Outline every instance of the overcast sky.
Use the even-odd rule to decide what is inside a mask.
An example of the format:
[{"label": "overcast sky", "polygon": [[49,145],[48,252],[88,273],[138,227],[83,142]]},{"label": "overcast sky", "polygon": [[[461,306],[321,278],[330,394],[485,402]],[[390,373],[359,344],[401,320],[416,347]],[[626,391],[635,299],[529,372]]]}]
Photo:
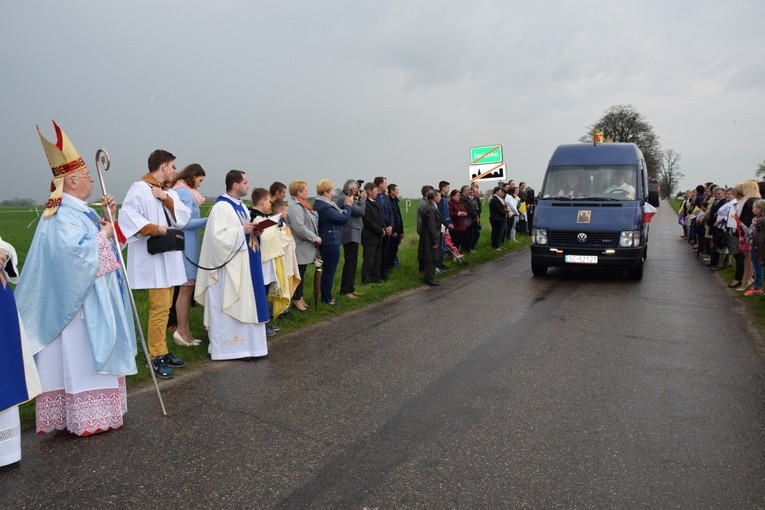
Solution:
[{"label": "overcast sky", "polygon": [[91,168],[97,147],[108,149],[113,166],[106,175],[107,189],[121,201],[129,185],[145,172],[148,153],[159,147],[176,154],[178,170],[193,162],[201,163],[209,176],[200,191],[211,197],[224,191],[224,173],[233,168],[245,170],[253,187],[305,177],[311,188],[321,178],[331,178],[338,188],[348,178],[370,180],[380,174],[399,184],[405,197],[418,196],[420,186],[448,179],[453,185],[468,182],[469,147],[502,143],[511,178],[539,187],[552,150],[561,143],[575,143],[612,105],[631,104],[652,125],[663,148],[680,153],[684,188],[709,180],[731,184],[753,177],[757,164],[765,159],[765,1],[504,1],[398,0],[200,1],[134,0],[126,1],[4,1],[0,13],[0,149],[3,155],[1,199],[26,196],[42,202],[47,198],[51,173],[34,126],[55,142],[51,119],[57,120]]}]

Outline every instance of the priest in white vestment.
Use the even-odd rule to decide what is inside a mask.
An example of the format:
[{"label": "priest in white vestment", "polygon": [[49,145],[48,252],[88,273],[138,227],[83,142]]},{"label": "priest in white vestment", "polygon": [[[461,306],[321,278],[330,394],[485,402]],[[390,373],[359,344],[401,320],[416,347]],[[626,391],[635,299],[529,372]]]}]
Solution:
[{"label": "priest in white vestment", "polygon": [[269,319],[256,226],[251,222],[249,212],[242,202],[242,198],[248,195],[249,186],[246,174],[238,170],[231,170],[226,177],[226,194],[219,197],[210,212],[201,249],[198,275],[195,288],[195,300],[204,306],[204,324],[208,331],[210,343],[208,350],[213,360],[223,360],[266,356],[268,352],[265,324]]},{"label": "priest in white vestment", "polygon": [[[85,203],[92,192],[94,179],[84,162],[61,129],[54,123],[58,140],[54,145],[40,136],[54,176],[52,192],[31,244],[16,292],[17,305],[40,376],[43,392],[36,400],[37,433],[65,429],[75,435],[86,436],[121,427],[127,408],[125,376],[136,373],[136,338],[127,285],[121,272],[113,239],[113,227]],[[116,203],[110,195],[104,195],[101,202],[116,215]]]}]

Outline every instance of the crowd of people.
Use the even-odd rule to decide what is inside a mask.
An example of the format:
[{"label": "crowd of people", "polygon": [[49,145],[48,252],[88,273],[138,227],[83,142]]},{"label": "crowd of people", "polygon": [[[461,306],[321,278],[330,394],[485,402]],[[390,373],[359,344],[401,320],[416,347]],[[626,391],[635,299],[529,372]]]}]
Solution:
[{"label": "crowd of people", "polygon": [[735,265],[734,277],[728,286],[742,292],[747,297],[763,294],[763,264],[765,264],[765,227],[762,217],[765,210],[765,182],[748,180],[729,188],[718,186],[710,182],[685,192],[679,211],[678,222],[683,228],[682,236],[696,252],[701,261],[714,271]]},{"label": "crowd of people", "polygon": [[[316,267],[319,301],[329,307],[339,306],[333,292],[342,253],[343,263],[338,289],[348,300],[361,297],[358,285],[373,285],[387,280],[398,263],[398,251],[405,232],[398,186],[379,176],[371,182],[347,180],[336,197],[334,183],[324,178],[316,184],[312,202],[307,181],[275,182],[268,188],[251,186],[245,171],[231,170],[225,175],[225,192],[218,196],[206,219],[199,212],[204,199],[199,190],[207,175],[200,164],[192,164],[177,173],[174,154],[160,149],[149,154],[146,173],[129,187],[117,217],[117,203],[110,194],[100,197],[105,218],[87,203],[93,192],[94,177],[62,129],[54,122],[56,141],[52,144],[37,130],[54,177],[50,195],[21,272],[14,247],[0,240],[0,309],[6,328],[0,360],[0,466],[20,460],[18,404],[35,398],[37,433],[64,430],[82,437],[120,428],[127,409],[125,376],[136,374],[137,341],[131,290],[144,289],[148,298],[147,345],[149,367],[159,379],[169,379],[187,363],[168,347],[168,329],[176,346],[193,347],[202,343],[191,334],[190,309],[195,301],[204,307],[203,320],[209,339],[208,353],[213,360],[256,358],[268,355],[267,337],[278,332],[273,320],[283,314],[309,312],[303,282],[309,264]],[[449,268],[444,262],[446,253],[456,260],[476,248],[481,232],[482,201],[477,183],[451,191],[451,184],[443,180],[437,187],[422,187],[422,200],[417,210],[418,259],[424,284],[439,285],[435,276]],[[494,189],[489,201],[492,244],[496,249],[525,231],[531,211],[527,206],[525,184],[516,187],[512,181]],[[17,283],[15,295],[7,283]],[[125,266],[120,252],[127,249]]]}]

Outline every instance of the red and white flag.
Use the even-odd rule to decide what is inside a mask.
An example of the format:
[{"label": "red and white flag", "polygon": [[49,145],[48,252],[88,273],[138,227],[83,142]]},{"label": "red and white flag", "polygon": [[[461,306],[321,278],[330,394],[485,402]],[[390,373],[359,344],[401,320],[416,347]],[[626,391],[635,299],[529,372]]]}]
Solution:
[{"label": "red and white flag", "polygon": [[657,209],[650,204],[646,202],[644,205],[644,209],[643,220],[644,223],[650,223],[652,218],[657,211]]}]

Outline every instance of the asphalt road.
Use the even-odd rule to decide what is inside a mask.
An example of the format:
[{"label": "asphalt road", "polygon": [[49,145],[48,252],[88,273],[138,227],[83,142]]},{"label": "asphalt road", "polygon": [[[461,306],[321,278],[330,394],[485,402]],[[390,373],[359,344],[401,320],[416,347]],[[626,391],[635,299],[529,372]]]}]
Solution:
[{"label": "asphalt road", "polygon": [[643,282],[631,282],[621,272],[551,271],[546,278],[532,278],[527,250],[443,280],[441,287],[418,289],[298,334],[275,338],[267,360],[206,363],[201,371],[161,383],[169,416],[162,418],[153,388],[131,393],[124,429],[84,440],[61,433],[40,436],[24,433],[22,463],[0,470],[0,508],[765,508],[765,370],[757,353],[759,342],[732,292],[698,262],[679,236],[674,214],[665,203],[654,220]]}]

